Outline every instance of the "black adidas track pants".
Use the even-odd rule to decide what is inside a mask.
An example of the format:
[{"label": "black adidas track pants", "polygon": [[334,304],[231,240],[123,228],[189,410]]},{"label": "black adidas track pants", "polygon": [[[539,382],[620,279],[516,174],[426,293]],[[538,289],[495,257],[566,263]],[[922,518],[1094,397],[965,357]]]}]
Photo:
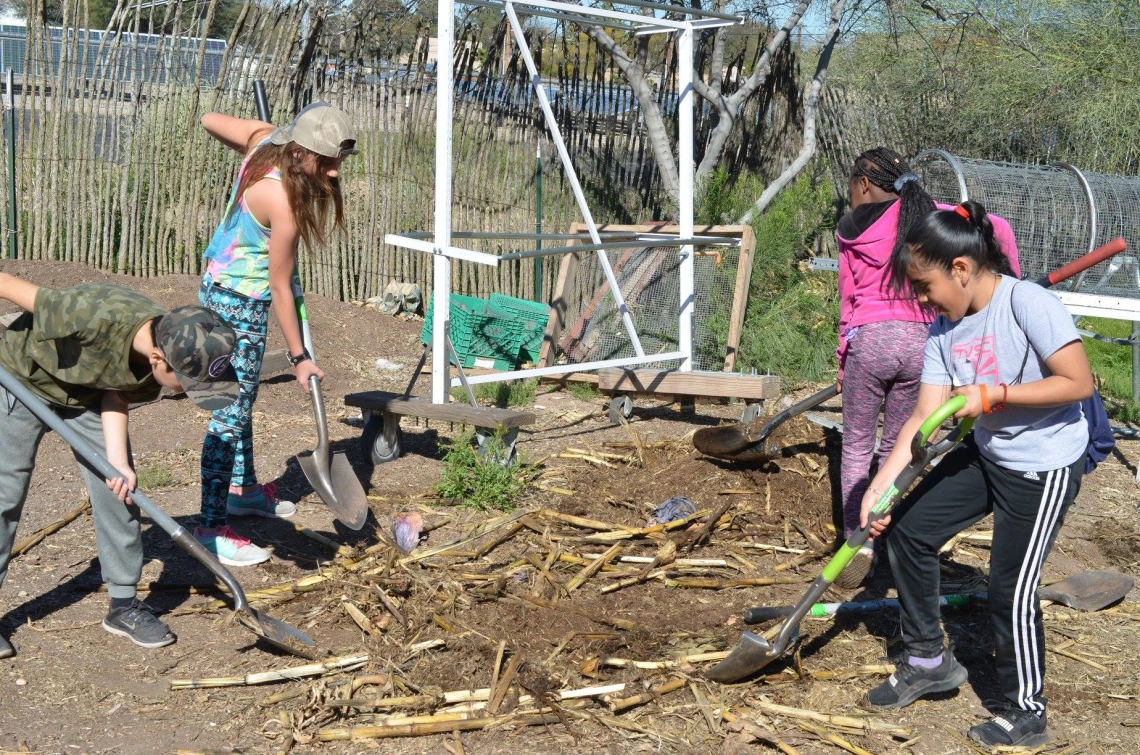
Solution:
[{"label": "black adidas track pants", "polygon": [[1045,660],[1044,631],[1037,595],[1042,568],[1066,512],[1079,491],[1084,458],[1065,468],[1035,472],[1022,472],[1006,469],[982,457],[971,439],[945,457],[895,511],[887,540],[889,557],[900,600],[902,636],[909,655],[935,658],[944,648],[938,599],[940,577],[938,551],[952,536],[992,512],[995,517],[988,592],[995,640],[997,677],[1001,691],[1012,707],[1033,711],[1045,710],[1042,694]]}]

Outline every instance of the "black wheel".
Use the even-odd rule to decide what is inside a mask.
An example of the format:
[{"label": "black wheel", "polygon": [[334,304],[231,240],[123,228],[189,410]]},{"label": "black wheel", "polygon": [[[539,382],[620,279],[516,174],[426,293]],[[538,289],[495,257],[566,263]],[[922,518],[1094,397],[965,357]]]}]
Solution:
[{"label": "black wheel", "polygon": [[615,424],[621,424],[622,419],[628,420],[632,415],[634,406],[633,401],[629,396],[615,396],[609,403],[608,415],[611,421]]},{"label": "black wheel", "polygon": [[393,417],[395,427],[386,432],[385,423],[383,414],[374,413],[367,416],[361,440],[361,447],[362,453],[368,456],[374,465],[390,462],[398,458],[402,451],[402,432],[399,427],[397,418]]}]

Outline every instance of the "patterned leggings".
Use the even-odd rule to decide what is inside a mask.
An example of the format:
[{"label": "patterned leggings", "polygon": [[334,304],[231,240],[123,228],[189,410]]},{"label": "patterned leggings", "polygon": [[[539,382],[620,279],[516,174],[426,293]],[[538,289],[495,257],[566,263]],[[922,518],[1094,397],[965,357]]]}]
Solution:
[{"label": "patterned leggings", "polygon": [[862,325],[849,344],[845,364],[842,398],[844,432],[841,469],[841,485],[845,538],[859,528],[861,502],[868,485],[879,414],[885,403],[884,423],[878,455],[882,460],[889,456],[901,427],[915,409],[922,370],[924,347],[929,328],[928,324],[902,321],[888,321]]},{"label": "patterned leggings", "polygon": [[213,285],[209,276],[205,276],[200,287],[199,303],[219,314],[235,331],[238,340],[231,360],[239,382],[239,397],[229,407],[214,412],[205,437],[201,457],[202,501],[199,525],[205,529],[226,524],[226,507],[230,486],[247,486],[257,484],[253,455],[252,408],[258,392],[261,365],[265,349],[270,302],[251,299],[228,289]]}]

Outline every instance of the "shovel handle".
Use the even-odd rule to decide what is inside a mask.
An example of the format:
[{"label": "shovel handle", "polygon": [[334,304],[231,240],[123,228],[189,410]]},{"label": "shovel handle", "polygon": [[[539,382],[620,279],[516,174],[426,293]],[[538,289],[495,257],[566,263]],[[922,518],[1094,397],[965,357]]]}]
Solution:
[{"label": "shovel handle", "polygon": [[[99,473],[107,479],[122,478],[122,474],[105,458],[99,450],[70,427],[27,387],[4,369],[0,367],[0,384],[35,415],[42,422],[53,430]],[[248,602],[240,585],[228,570],[188,532],[140,490],[130,492],[131,500],[187,552],[206,567],[223,582],[233,597],[236,609],[241,610],[248,608]]]},{"label": "shovel handle", "polygon": [[1078,258],[1056,270],[1040,278],[1035,282],[1043,287],[1048,288],[1061,282],[1125,250],[1128,246],[1123,238],[1117,238]]},{"label": "shovel handle", "polygon": [[321,468],[327,469],[329,465],[329,446],[325,407],[320,382],[317,376],[310,376],[310,393],[318,435],[318,446],[314,453]]}]

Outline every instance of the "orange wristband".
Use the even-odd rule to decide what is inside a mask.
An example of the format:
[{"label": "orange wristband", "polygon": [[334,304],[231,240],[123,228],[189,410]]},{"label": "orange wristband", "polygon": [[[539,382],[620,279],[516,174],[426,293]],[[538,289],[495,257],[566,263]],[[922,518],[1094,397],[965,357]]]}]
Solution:
[{"label": "orange wristband", "polygon": [[980,394],[983,414],[991,414],[991,409],[988,397],[988,386],[983,384],[979,386],[980,388]]}]

